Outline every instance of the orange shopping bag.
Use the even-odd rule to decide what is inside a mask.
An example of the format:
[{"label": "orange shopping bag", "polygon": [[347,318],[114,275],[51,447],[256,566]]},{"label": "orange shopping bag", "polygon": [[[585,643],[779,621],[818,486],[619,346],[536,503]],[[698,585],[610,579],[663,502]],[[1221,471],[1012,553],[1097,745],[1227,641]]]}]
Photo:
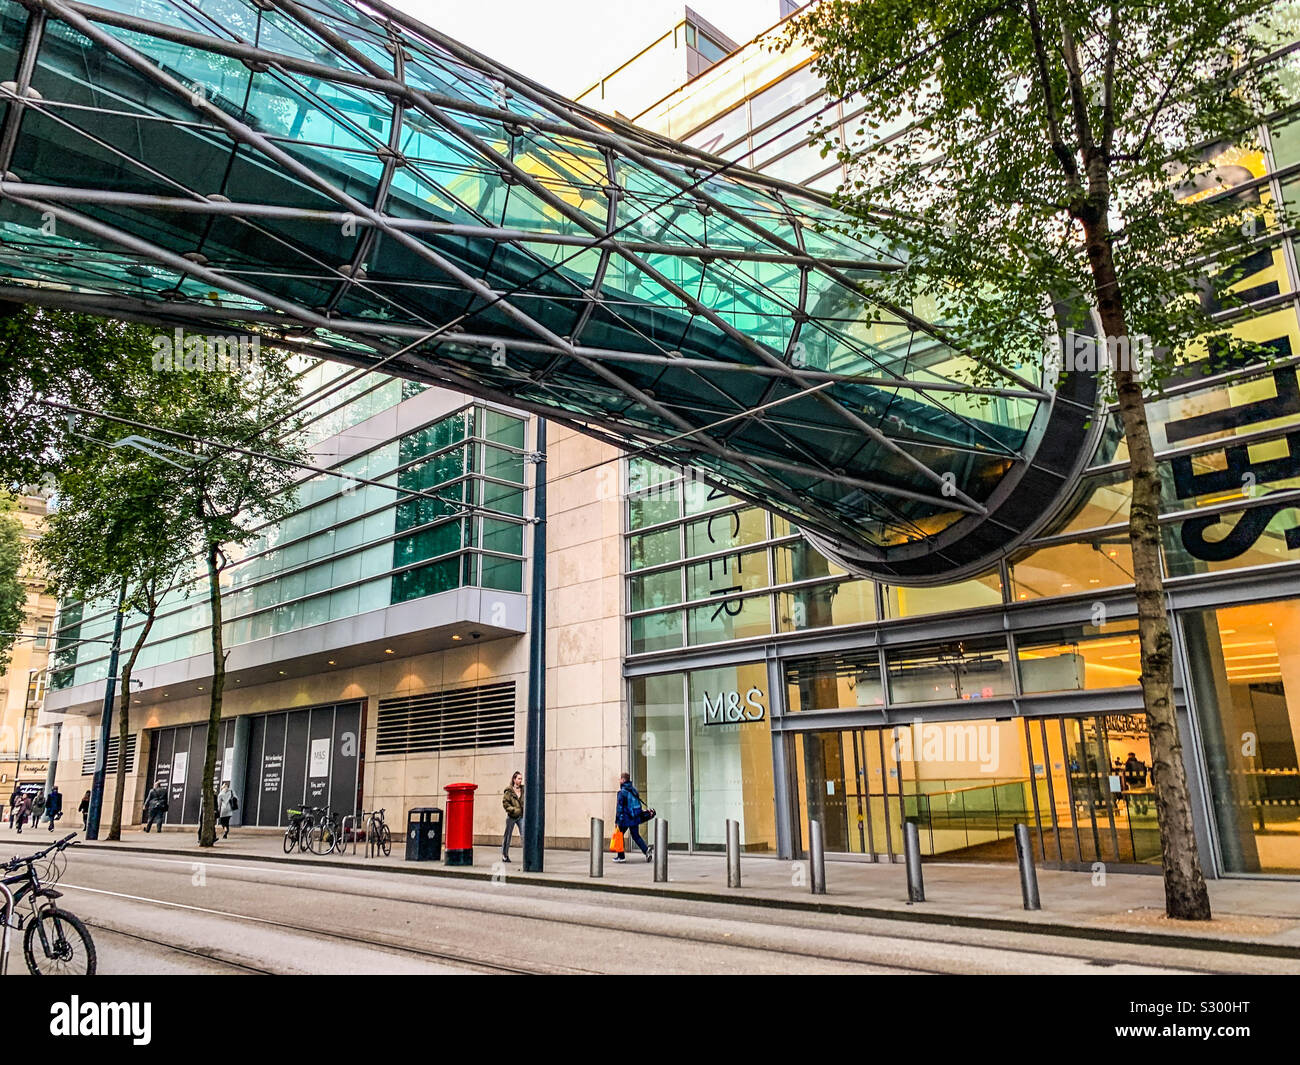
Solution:
[{"label": "orange shopping bag", "polygon": [[617,828],[611,836],[610,845],[610,851],[621,855],[624,851],[625,847],[623,830]]}]

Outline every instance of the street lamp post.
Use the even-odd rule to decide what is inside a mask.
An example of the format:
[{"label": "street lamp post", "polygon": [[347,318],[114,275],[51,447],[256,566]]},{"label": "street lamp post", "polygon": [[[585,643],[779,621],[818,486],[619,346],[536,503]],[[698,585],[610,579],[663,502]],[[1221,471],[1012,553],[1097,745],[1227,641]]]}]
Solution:
[{"label": "street lamp post", "polygon": [[546,564],[546,421],[540,417],[537,421],[534,490],[534,513],[529,631],[530,662],[525,769],[524,872],[544,872],[545,790]]}]

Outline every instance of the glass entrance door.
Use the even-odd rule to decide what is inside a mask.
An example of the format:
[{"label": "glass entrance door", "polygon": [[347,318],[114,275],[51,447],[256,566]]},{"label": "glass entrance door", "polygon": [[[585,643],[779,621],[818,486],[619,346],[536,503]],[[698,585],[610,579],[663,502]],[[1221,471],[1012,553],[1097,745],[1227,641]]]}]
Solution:
[{"label": "glass entrance door", "polygon": [[883,861],[902,860],[902,831],[906,805],[897,746],[889,733],[878,728],[795,734],[793,745],[800,847],[807,844],[809,818],[821,821],[827,852],[859,854]]},{"label": "glass entrance door", "polygon": [[1015,861],[1014,825],[1027,824],[1038,861],[1050,865],[1158,863],[1161,849],[1149,773],[1150,753],[1142,714],[1080,717],[961,722],[796,733],[789,741],[792,791],[796,798],[797,847],[806,849],[809,819],[821,822],[827,852],[863,855],[877,861],[902,861],[904,823],[917,824],[923,854],[948,860]]}]

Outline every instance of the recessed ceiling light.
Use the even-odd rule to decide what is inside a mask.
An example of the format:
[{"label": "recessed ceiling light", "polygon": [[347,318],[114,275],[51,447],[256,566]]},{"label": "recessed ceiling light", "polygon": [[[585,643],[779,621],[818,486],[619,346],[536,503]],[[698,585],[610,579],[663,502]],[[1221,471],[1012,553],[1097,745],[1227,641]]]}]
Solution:
[{"label": "recessed ceiling light", "polygon": [[328,664],[332,665],[336,664],[335,660],[328,660]]},{"label": "recessed ceiling light", "polygon": [[461,635],[457,634],[453,634],[451,638],[453,640],[458,641],[462,639]]},{"label": "recessed ceiling light", "polygon": [[278,675],[286,675],[285,672],[286,671],[281,670],[277,672],[280,674]]},{"label": "recessed ceiling light", "polygon": [[385,649],[384,653],[388,654],[392,654],[395,653],[393,649]]},{"label": "recessed ceiling light", "polygon": [[205,690],[203,686],[199,686],[197,690],[201,691]]}]

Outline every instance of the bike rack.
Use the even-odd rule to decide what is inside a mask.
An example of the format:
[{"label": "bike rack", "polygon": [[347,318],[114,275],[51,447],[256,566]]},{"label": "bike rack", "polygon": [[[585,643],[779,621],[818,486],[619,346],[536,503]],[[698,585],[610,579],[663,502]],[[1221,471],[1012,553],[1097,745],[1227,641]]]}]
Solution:
[{"label": "bike rack", "polygon": [[352,854],[356,855],[356,848],[355,829],[357,822],[357,815],[353,814],[349,814],[343,816],[341,830],[343,834],[344,840],[340,853],[346,853],[350,841],[352,849]]},{"label": "bike rack", "polygon": [[368,859],[379,855],[379,841],[377,835],[372,835],[369,830],[369,816],[367,813],[367,817],[366,834],[366,843],[367,841],[366,856]]},{"label": "bike rack", "polygon": [[4,913],[3,932],[0,936],[0,976],[7,975],[12,927],[11,922],[16,916],[16,902],[12,892],[5,884],[0,884],[0,896],[3,900]]}]

